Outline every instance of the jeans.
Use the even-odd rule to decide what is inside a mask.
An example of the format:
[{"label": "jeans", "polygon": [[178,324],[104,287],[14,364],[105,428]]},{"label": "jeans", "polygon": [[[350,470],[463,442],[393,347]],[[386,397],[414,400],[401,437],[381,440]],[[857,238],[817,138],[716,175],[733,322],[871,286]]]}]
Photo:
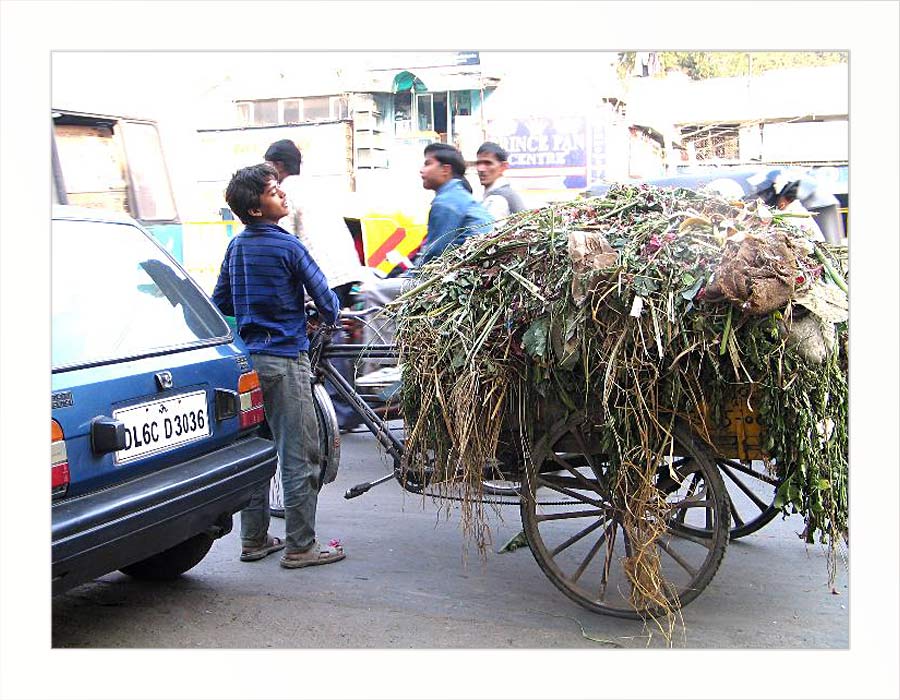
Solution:
[{"label": "jeans", "polygon": [[[302,351],[296,359],[255,353],[251,355],[253,366],[259,375],[266,417],[273,436],[281,469],[286,537],[285,553],[294,553],[308,550],[314,544],[319,472],[319,449],[318,428],[310,383],[310,367],[307,353]],[[265,483],[252,496],[249,504],[241,512],[241,538],[243,546],[250,547],[265,542],[270,521],[269,500],[269,484]]]}]

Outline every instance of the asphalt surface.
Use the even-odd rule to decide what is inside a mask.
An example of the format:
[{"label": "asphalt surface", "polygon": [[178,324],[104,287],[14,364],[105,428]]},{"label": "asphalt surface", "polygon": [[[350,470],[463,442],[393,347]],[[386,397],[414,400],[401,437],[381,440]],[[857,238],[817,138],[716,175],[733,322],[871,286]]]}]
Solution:
[{"label": "asphalt surface", "polygon": [[[348,558],[332,565],[295,570],[281,569],[277,554],[253,563],[240,563],[237,517],[233,532],[215,543],[207,558],[176,582],[150,585],[115,572],[52,599],[52,643],[54,648],[205,648],[444,649],[651,648],[666,647],[666,639],[643,623],[594,614],[571,602],[544,576],[527,547],[499,554],[498,549],[521,529],[518,507],[507,505],[489,511],[493,544],[484,559],[461,531],[458,510],[403,491],[395,481],[388,482],[351,501],[342,497],[348,487],[388,472],[388,461],[367,432],[344,435],[340,476],[320,496],[318,528],[320,539],[340,538]],[[683,618],[670,644],[679,649],[847,649],[849,644],[849,593],[846,563],[840,564],[834,588],[829,587],[825,554],[819,546],[807,546],[797,537],[803,523],[797,516],[773,521],[759,532],[730,544],[718,573],[703,593],[683,610]],[[270,532],[283,535],[283,521],[273,517]]]}]

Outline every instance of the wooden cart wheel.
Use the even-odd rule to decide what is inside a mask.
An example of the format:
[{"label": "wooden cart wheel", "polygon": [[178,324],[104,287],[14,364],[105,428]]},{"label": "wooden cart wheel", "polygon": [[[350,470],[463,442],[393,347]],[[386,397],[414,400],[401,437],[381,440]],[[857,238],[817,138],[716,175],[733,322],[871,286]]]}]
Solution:
[{"label": "wooden cart wheel", "polygon": [[[664,612],[657,603],[632,603],[632,585],[626,574],[627,558],[635,553],[630,539],[623,530],[621,512],[612,504],[607,480],[608,466],[597,445],[597,431],[577,415],[562,420],[537,442],[526,470],[522,489],[521,508],[524,530],[533,555],[548,578],[573,601],[594,612],[635,619]],[[674,432],[669,457],[665,457],[656,486],[664,491],[669,507],[666,532],[655,542],[668,591],[665,599],[672,608],[682,607],[695,598],[714,577],[727,547],[730,518],[727,493],[721,476],[705,446],[692,438],[690,432],[679,426]],[[703,538],[684,530],[684,524],[704,530]],[[539,500],[553,505],[540,505]]]},{"label": "wooden cart wheel", "polygon": [[716,463],[720,470],[729,495],[732,524],[730,530],[730,539],[735,540],[755,532],[766,525],[777,516],[780,511],[775,505],[776,491],[784,479],[769,474],[764,462],[757,460],[740,460],[717,457]]},{"label": "wooden cart wheel", "polygon": [[[716,457],[715,462],[719,469],[728,492],[731,521],[729,536],[731,540],[736,540],[759,530],[775,518],[780,510],[774,506],[776,493],[783,480],[770,474],[762,461],[749,461]],[[677,523],[673,525],[686,533],[707,538],[710,534],[707,529],[686,523]]]}]

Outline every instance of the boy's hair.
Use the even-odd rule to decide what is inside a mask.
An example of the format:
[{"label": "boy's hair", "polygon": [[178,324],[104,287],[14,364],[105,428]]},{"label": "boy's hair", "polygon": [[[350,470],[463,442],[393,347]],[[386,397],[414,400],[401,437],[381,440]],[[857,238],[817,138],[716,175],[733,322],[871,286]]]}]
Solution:
[{"label": "boy's hair", "polygon": [[476,155],[480,155],[484,153],[490,154],[495,156],[499,162],[503,163],[508,161],[508,152],[496,143],[488,141],[482,144],[477,150]]},{"label": "boy's hair", "polygon": [[245,224],[251,223],[256,219],[249,214],[249,210],[259,207],[260,197],[265,191],[268,184],[272,179],[277,180],[277,170],[267,163],[260,164],[243,168],[234,173],[226,189],[225,198],[230,210]]},{"label": "boy's hair", "polygon": [[456,148],[449,144],[435,142],[426,146],[424,150],[424,156],[432,155],[439,163],[452,166],[450,167],[454,178],[464,178],[466,170],[466,163],[461,153]]},{"label": "boy's hair", "polygon": [[272,162],[281,162],[287,172],[291,175],[295,175],[299,174],[302,160],[301,152],[294,142],[288,139],[282,139],[271,144],[264,155],[264,160]]}]

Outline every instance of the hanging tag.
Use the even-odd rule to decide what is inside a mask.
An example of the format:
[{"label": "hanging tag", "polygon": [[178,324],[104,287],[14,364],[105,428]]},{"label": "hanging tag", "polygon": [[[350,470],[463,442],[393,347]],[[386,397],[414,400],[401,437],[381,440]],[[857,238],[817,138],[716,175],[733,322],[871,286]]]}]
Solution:
[{"label": "hanging tag", "polygon": [[631,307],[630,316],[635,317],[639,317],[641,313],[643,308],[644,302],[643,298],[639,296],[635,296]]}]

